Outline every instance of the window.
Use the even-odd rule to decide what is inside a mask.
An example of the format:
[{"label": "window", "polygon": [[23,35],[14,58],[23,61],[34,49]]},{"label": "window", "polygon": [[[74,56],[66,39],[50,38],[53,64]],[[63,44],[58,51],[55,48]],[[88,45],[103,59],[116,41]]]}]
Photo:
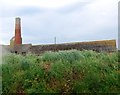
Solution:
[{"label": "window", "polygon": [[22,55],[26,55],[26,52],[22,52]]},{"label": "window", "polygon": [[15,51],[15,55],[16,54],[19,52]]}]

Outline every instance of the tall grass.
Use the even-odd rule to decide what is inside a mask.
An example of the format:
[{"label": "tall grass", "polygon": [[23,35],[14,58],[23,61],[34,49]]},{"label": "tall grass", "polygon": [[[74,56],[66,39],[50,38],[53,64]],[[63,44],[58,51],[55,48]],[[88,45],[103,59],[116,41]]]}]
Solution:
[{"label": "tall grass", "polygon": [[105,53],[103,52],[99,53],[92,51],[88,51],[68,50],[70,51],[49,52],[47,52],[40,56],[36,56],[31,54],[24,56],[12,54],[4,56],[3,60],[2,69],[2,88],[3,93],[28,93],[32,95],[36,93],[70,93],[120,93],[120,80],[119,82],[120,76],[120,72],[118,64],[118,52],[110,53]]}]

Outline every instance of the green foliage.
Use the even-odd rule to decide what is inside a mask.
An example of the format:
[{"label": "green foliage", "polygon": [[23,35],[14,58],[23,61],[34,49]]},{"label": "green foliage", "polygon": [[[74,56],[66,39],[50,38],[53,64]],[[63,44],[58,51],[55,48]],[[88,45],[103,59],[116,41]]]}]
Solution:
[{"label": "green foliage", "polygon": [[81,52],[76,50],[72,50],[70,51],[66,51],[52,52],[46,52],[45,55],[44,53],[42,57],[43,61],[52,61],[53,62],[62,60],[63,61],[67,61],[71,63],[75,63],[73,62],[84,58],[84,56],[80,53]]},{"label": "green foliage", "polygon": [[2,74],[0,74],[0,79],[2,76],[2,89],[3,93],[30,93],[28,94],[33,95],[36,93],[61,93],[59,94],[68,93],[116,93],[120,93],[120,68],[118,60],[118,52],[109,53],[105,53],[103,52],[99,53],[92,51],[88,51],[68,50],[70,51],[49,52],[47,52],[40,56],[29,54],[25,56],[17,55],[13,54],[7,55],[3,57],[2,72]]}]

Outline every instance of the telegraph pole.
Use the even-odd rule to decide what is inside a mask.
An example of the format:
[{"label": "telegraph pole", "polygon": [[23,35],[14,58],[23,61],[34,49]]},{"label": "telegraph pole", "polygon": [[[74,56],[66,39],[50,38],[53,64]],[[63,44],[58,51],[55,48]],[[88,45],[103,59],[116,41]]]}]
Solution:
[{"label": "telegraph pole", "polygon": [[54,46],[54,51],[56,51],[56,37],[54,37],[54,42],[55,48]]},{"label": "telegraph pole", "polygon": [[54,37],[54,43],[56,46],[56,37]]}]

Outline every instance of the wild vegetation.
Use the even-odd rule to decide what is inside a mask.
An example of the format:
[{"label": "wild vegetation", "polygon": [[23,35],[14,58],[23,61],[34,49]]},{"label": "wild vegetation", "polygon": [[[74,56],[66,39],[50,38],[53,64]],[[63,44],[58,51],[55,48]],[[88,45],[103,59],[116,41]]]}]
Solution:
[{"label": "wild vegetation", "polygon": [[31,54],[24,56],[12,54],[7,55],[3,57],[2,72],[2,89],[3,93],[28,93],[32,95],[35,93],[59,93],[61,94],[66,93],[70,94],[71,93],[120,93],[120,66],[118,60],[118,52],[108,53],[102,52],[100,53],[92,51],[88,51],[68,50],[70,51],[49,52],[45,53],[40,56],[38,56]]}]

